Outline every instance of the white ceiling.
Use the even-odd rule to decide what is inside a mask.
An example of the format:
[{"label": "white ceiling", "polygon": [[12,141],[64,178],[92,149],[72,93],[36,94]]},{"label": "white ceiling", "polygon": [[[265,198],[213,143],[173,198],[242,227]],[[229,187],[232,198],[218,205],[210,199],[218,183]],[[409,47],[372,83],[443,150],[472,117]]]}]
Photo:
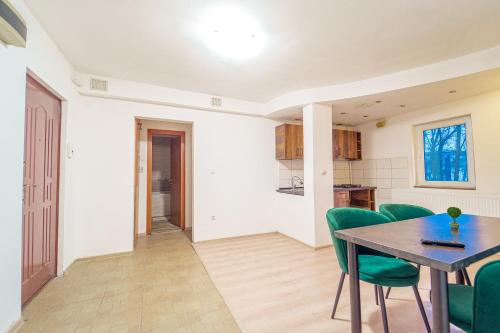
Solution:
[{"label": "white ceiling", "polygon": [[[26,0],[28,5],[62,51],[78,70],[89,73],[230,97],[264,102],[283,94],[296,90],[359,80],[436,62],[500,45],[500,0],[438,0],[403,1],[399,0],[371,1],[335,0],[247,0],[225,1],[188,0]],[[195,33],[195,28],[206,11],[226,4],[239,8],[255,18],[268,36],[267,44],[259,56],[241,61],[223,59],[204,44]]]},{"label": "white ceiling", "polygon": [[[333,123],[338,125],[353,126],[372,121],[413,111],[486,93],[500,89],[500,68],[474,74],[428,84],[376,94],[322,103],[323,104],[332,105]],[[281,121],[300,121],[302,117],[302,109],[298,107],[279,111],[269,116]]]}]

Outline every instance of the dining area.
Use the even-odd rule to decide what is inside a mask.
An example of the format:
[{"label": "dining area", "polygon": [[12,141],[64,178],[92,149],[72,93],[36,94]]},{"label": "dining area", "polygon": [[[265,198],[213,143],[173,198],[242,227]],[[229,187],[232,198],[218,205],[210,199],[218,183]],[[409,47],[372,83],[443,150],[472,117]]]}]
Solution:
[{"label": "dining area", "polygon": [[[393,203],[380,205],[379,212],[356,208],[332,208],[325,214],[341,273],[333,303],[331,318],[335,321],[343,286],[347,277],[348,281],[351,333],[362,333],[362,308],[359,283],[372,284],[375,301],[380,310],[384,333],[390,332],[390,320],[386,305],[391,299],[395,288],[412,288],[417,307],[426,332],[450,333],[450,324],[467,333],[490,332],[500,332],[500,260],[491,257],[500,251],[500,218],[465,214],[457,207],[450,207],[446,212],[436,213],[424,207],[414,205]],[[427,274],[427,268],[430,272],[430,292],[424,295],[418,287],[422,274]],[[473,275],[467,268],[486,261]],[[430,302],[430,311],[426,311],[424,304]],[[408,323],[408,332],[413,332],[412,323]]]}]

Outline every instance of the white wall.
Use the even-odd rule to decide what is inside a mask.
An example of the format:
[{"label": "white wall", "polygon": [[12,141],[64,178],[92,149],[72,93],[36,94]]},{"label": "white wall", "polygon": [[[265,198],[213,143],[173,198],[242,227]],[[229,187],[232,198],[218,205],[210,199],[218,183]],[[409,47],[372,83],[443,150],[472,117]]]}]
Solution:
[{"label": "white wall", "polygon": [[[472,124],[476,177],[476,190],[457,190],[419,189],[413,188],[409,190],[415,203],[424,202],[424,197],[429,195],[429,190],[434,193],[443,192],[452,195],[456,194],[470,196],[470,201],[478,195],[500,195],[500,178],[498,174],[500,167],[500,151],[497,146],[500,141],[500,132],[497,127],[500,122],[500,90],[492,93],[482,95],[413,112],[403,115],[387,119],[386,127],[377,129],[374,123],[369,123],[359,127],[362,133],[363,151],[364,157],[368,159],[385,159],[399,157],[406,157],[410,161],[408,171],[411,188],[415,183],[415,162],[413,156],[413,125],[470,114],[472,119]],[[481,210],[476,205],[468,209],[475,211]],[[442,210],[442,205],[433,208]],[[494,214],[494,210],[490,211]]]},{"label": "white wall", "polygon": [[0,332],[5,331],[20,315],[21,259],[21,252],[20,243],[22,228],[21,220],[22,210],[23,153],[24,143],[23,136],[18,134],[24,132],[24,103],[21,92],[25,91],[25,77],[21,75],[25,70],[22,62],[17,60],[24,57],[23,52],[17,49],[8,49],[0,45],[0,90],[1,94],[0,103],[3,118],[0,127],[0,154],[6,158],[2,158],[1,169],[1,193],[2,207],[0,211],[0,257],[3,273],[0,276]]},{"label": "white wall", "polygon": [[147,198],[147,142],[148,138],[147,135],[148,129],[156,129],[180,131],[185,131],[185,136],[186,171],[186,205],[185,220],[187,228],[192,227],[192,213],[193,209],[192,200],[192,190],[193,186],[192,179],[192,165],[193,161],[192,138],[192,124],[159,121],[147,120],[141,119],[142,127],[139,139],[139,165],[143,171],[139,173],[139,205],[138,203],[139,214],[138,233],[146,233]]},{"label": "white wall", "polygon": [[[24,132],[25,78],[28,70],[38,78],[51,90],[63,99],[62,148],[67,140],[71,140],[74,131],[70,129],[73,123],[72,114],[77,108],[79,101],[78,96],[71,83],[72,67],[35,20],[21,0],[10,1],[27,22],[28,30],[27,48],[23,49],[0,45],[0,108],[3,117],[0,134],[2,160],[1,187],[2,208],[0,212],[0,260],[3,272],[0,278],[0,332],[4,331],[20,317],[21,305],[21,266],[22,200]],[[60,219],[59,238],[67,240],[59,249],[59,271],[73,261],[76,255],[73,250],[74,230],[71,219],[73,207],[63,194],[60,199]],[[74,190],[74,183],[69,175],[73,173],[72,162],[61,158],[61,193],[67,193]]]},{"label": "white wall", "polygon": [[[84,110],[78,117],[79,131],[77,151],[80,171],[76,177],[80,180],[77,196],[79,202],[77,224],[81,241],[80,256],[90,256],[132,250],[133,227],[134,117],[179,122],[192,122],[193,166],[193,237],[195,241],[275,231],[269,203],[272,199],[275,184],[274,133],[275,122],[268,119],[203,111],[90,97],[84,100]],[[144,209],[140,210],[144,221]],[[215,221],[210,220],[215,215]]]}]

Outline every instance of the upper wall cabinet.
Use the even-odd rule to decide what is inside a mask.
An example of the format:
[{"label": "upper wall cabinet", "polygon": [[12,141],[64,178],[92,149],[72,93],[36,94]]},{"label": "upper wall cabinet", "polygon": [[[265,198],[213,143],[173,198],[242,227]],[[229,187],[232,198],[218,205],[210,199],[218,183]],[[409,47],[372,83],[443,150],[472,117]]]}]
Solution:
[{"label": "upper wall cabinet", "polygon": [[[275,139],[276,159],[280,160],[303,159],[303,126],[300,125],[284,124],[275,128]],[[345,130],[333,129],[333,160],[359,160],[362,158],[361,149],[361,133],[359,132]]]},{"label": "upper wall cabinet", "polygon": [[284,124],[275,128],[275,139],[276,159],[280,160],[303,159],[303,126],[300,125]]},{"label": "upper wall cabinet", "polygon": [[359,160],[362,158],[361,149],[361,133],[359,132],[345,130],[333,129],[333,160]]}]

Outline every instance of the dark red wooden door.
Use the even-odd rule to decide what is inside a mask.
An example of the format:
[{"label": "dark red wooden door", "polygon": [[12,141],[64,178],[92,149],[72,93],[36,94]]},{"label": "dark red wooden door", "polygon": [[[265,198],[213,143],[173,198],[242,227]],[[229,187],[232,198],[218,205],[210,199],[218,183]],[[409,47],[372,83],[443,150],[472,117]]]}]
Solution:
[{"label": "dark red wooden door", "polygon": [[61,105],[60,100],[28,76],[26,90],[25,150],[24,154],[23,211],[23,248],[22,271],[22,300],[23,304],[28,300],[45,284],[56,275],[56,260],[58,208],[58,177]]}]

